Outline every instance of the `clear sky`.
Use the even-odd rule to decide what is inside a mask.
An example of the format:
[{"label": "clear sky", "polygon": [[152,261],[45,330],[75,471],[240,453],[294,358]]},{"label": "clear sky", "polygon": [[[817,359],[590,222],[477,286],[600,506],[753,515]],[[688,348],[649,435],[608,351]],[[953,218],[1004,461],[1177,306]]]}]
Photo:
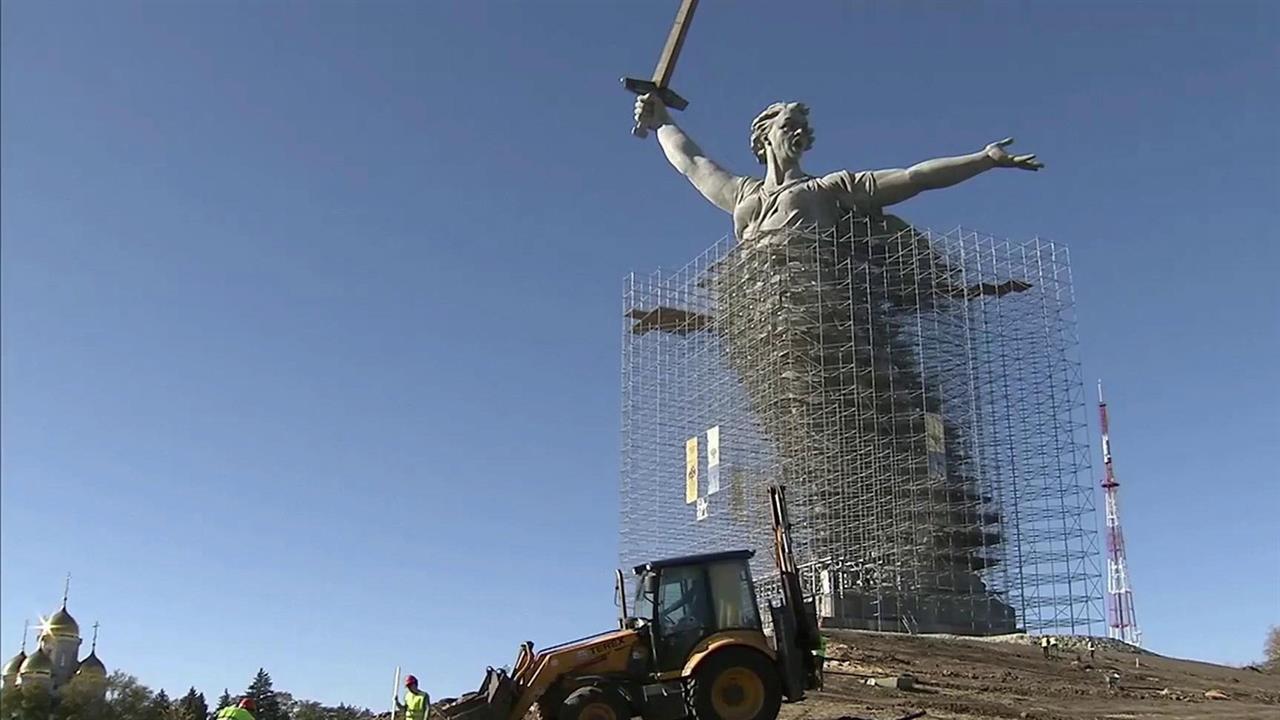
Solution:
[{"label": "clear sky", "polygon": [[[22,620],[57,607],[65,571],[73,572],[71,610],[84,626],[102,621],[101,658],[175,694],[194,684],[210,695],[242,689],[260,665],[295,696],[385,706],[396,664],[416,673],[437,697],[472,689],[488,664],[510,663],[521,640],[545,644],[607,628],[614,618],[622,280],[626,272],[681,265],[731,229],[665,162],[654,143],[629,136],[632,100],[617,78],[650,73],[677,2],[43,2],[11,0],[2,12],[3,480],[0,514],[0,655],[16,653]],[[1001,170],[897,208],[917,225],[1053,238],[1072,247],[1086,383],[1106,377],[1138,615],[1154,651],[1229,663],[1257,659],[1268,624],[1280,622],[1280,494],[1278,487],[1280,143],[1276,139],[1279,4],[1259,1],[1128,3],[706,2],[700,6],[674,84],[693,104],[676,119],[732,171],[759,172],[748,151],[747,124],[769,101],[807,101],[817,135],[809,171],[890,167],[978,149],[1009,134],[1048,165],[1040,174]]]}]

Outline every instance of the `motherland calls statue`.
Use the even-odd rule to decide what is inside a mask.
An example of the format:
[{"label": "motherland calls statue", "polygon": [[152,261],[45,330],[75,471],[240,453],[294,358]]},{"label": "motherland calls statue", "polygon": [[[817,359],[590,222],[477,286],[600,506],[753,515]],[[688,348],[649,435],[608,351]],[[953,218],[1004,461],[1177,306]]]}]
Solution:
[{"label": "motherland calls statue", "polygon": [[1013,610],[986,588],[978,573],[996,561],[982,549],[1000,543],[999,509],[981,489],[967,439],[973,432],[960,412],[945,404],[944,378],[921,356],[919,317],[945,315],[971,299],[1020,292],[1031,287],[1015,277],[995,284],[966,285],[922,234],[882,210],[925,191],[953,186],[993,168],[1042,169],[1034,155],[1010,155],[1008,138],[969,155],[928,160],[909,168],[808,175],[799,162],[815,139],[802,103],[775,103],[751,122],[750,149],[766,170],[763,178],[733,175],[711,159],[672,119],[659,98],[641,95],[635,103],[636,126],[653,131],[668,161],[711,203],[732,215],[736,245],[711,273],[718,311],[706,325],[720,336],[729,366],[738,377],[759,424],[775,449],[783,482],[791,483],[805,504],[811,559],[828,558],[858,576],[867,589],[836,599],[836,626],[875,628],[900,621],[921,631],[1002,632],[1014,629]]},{"label": "motherland calls statue", "polygon": [[1036,171],[1043,167],[1032,154],[1012,156],[1004,149],[1013,142],[1010,138],[988,145],[984,150],[967,155],[929,160],[908,168],[853,172],[841,171],[817,178],[801,170],[800,157],[813,146],[814,134],[808,122],[809,109],[802,103],[776,103],[763,110],[751,124],[751,149],[758,161],[766,167],[765,178],[735,176],[707,157],[698,145],[674,123],[659,98],[645,94],[636,100],[635,119],[638,124],[655,132],[666,157],[708,201],[733,216],[734,234],[741,241],[753,240],[760,233],[784,228],[835,227],[849,215],[879,216],[883,208],[911,198],[923,191],[950,187],[994,168],[1013,168]]}]

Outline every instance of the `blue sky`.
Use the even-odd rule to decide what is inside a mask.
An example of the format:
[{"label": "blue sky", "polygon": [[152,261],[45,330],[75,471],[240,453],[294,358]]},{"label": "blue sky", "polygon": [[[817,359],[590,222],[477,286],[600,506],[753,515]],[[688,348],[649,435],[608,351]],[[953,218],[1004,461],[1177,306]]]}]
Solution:
[{"label": "blue sky", "polygon": [[[486,665],[509,663],[520,640],[550,643],[609,627],[615,554],[621,287],[625,272],[680,265],[730,230],[728,222],[667,166],[654,144],[629,137],[631,102],[617,78],[650,72],[677,3],[563,2],[325,2],[4,2],[2,19],[3,481],[0,509],[0,654],[15,653],[23,618],[56,608],[65,571],[74,573],[71,610],[85,626],[102,621],[101,658],[169,691],[241,689],[260,665],[296,696],[383,706],[396,664],[406,666],[438,697],[472,689]],[[749,119],[772,100],[807,101],[818,137],[809,171],[887,167],[974,150],[1009,134],[1048,165],[1041,173],[997,172],[899,207],[917,225],[1050,237],[1072,247],[1085,378],[1106,377],[1138,615],[1153,650],[1224,663],[1257,659],[1267,625],[1280,622],[1280,492],[1277,488],[1280,225],[1276,5],[1264,2],[1067,3],[706,2],[700,7],[674,84],[693,104],[677,121],[733,171],[757,172],[746,143]]]}]

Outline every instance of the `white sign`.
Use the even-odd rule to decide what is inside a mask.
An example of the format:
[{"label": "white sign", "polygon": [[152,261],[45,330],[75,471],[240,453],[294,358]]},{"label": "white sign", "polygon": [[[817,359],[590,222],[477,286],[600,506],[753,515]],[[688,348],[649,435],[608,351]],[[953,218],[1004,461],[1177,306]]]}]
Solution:
[{"label": "white sign", "polygon": [[720,430],[719,425],[708,429],[707,434],[708,482],[707,495],[716,494],[720,489]]}]

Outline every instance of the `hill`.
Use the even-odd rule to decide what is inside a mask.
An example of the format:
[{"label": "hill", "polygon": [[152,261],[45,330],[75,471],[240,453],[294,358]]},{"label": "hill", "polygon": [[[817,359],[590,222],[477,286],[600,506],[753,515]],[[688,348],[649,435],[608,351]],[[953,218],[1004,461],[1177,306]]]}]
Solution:
[{"label": "hill", "polygon": [[[864,632],[828,631],[829,642],[826,687],[800,704],[784,705],[780,720],[831,720],[857,718],[892,720],[923,709],[928,719],[1133,720],[1152,718],[1260,720],[1280,718],[1280,675],[1161,656],[1103,640],[1092,663],[1075,638],[1066,638],[1057,658],[1047,659],[1026,635],[997,639],[977,639]],[[884,677],[910,673],[916,682],[912,691],[868,686],[866,677]],[[1119,673],[1117,688],[1109,690],[1106,677],[1111,672]]]}]

